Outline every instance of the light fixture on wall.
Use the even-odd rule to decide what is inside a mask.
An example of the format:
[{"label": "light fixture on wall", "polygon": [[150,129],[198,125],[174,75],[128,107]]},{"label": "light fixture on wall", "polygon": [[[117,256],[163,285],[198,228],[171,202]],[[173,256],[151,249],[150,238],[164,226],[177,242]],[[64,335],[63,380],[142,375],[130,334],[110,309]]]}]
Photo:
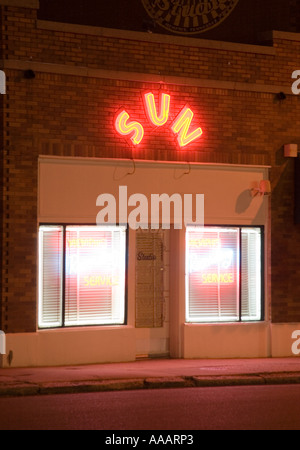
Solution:
[{"label": "light fixture on wall", "polygon": [[276,95],[277,100],[282,101],[286,100],[286,98],[287,98],[285,93],[284,92],[280,92],[277,94]]},{"label": "light fixture on wall", "polygon": [[34,71],[32,70],[26,70],[24,73],[24,78],[29,80],[30,79],[34,79],[35,77],[36,76]]},{"label": "light fixture on wall", "polygon": [[271,195],[271,184],[269,180],[261,180],[258,187],[254,188],[253,187],[250,191],[252,197],[268,195]]},{"label": "light fixture on wall", "polygon": [[144,29],[142,30],[151,34],[155,31],[156,25],[155,21],[153,20],[143,20],[142,27]]},{"label": "light fixture on wall", "polygon": [[290,157],[297,158],[298,154],[298,145],[296,144],[287,144],[285,145],[284,146],[284,156],[286,157]]}]

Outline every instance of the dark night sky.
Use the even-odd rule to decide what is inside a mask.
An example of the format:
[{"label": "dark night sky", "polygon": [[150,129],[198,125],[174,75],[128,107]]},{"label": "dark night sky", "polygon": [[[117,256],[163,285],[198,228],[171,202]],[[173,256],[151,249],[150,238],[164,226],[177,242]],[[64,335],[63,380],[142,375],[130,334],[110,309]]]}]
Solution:
[{"label": "dark night sky", "polygon": [[[148,17],[146,12],[143,7],[140,0],[40,0],[40,10],[39,14],[40,18],[59,21],[106,27],[112,27],[117,28],[118,26],[126,29],[135,28],[143,19]],[[134,9],[131,7],[134,3]]]},{"label": "dark night sky", "polygon": [[[149,17],[140,0],[40,0],[40,5],[39,18],[41,19],[65,22],[112,28],[126,29],[138,31],[145,31],[145,21],[149,22]],[[290,23],[291,16],[294,15],[289,6],[292,0],[240,0],[235,9],[225,21],[212,30],[204,32],[192,37],[198,37],[208,39],[253,43],[259,42],[257,36],[259,32],[272,30],[297,31],[291,28]],[[158,33],[169,33],[158,25],[153,32]]]}]

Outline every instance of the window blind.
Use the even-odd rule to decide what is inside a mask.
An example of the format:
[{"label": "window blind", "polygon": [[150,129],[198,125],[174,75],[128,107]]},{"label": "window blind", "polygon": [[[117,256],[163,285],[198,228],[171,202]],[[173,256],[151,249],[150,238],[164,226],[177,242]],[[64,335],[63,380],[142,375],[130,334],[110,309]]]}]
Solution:
[{"label": "window blind", "polygon": [[207,227],[203,228],[189,227],[186,234],[186,321],[191,323],[214,322],[229,322],[261,320],[261,268],[261,228],[219,227]]},{"label": "window blind", "polygon": [[66,271],[65,312],[65,325],[69,326],[89,324],[119,324],[124,322],[125,274],[125,229],[120,230],[105,228],[100,228],[66,227]]},{"label": "window blind", "polygon": [[261,274],[262,270],[261,263],[261,230],[257,228],[255,229],[250,228],[248,229],[244,228],[241,232],[242,246],[242,287],[241,291],[242,297],[242,321],[250,321],[261,320]]},{"label": "window blind", "polygon": [[68,326],[116,324],[123,324],[125,320],[125,282],[126,260],[126,227],[58,226],[41,226],[39,232],[39,327],[44,328]]},{"label": "window blind", "polygon": [[188,321],[195,322],[227,321],[230,320],[235,321],[239,319],[239,306],[238,302],[239,280],[239,231],[236,229],[211,229],[189,230],[187,234],[187,282],[188,290],[187,294],[188,302],[188,306],[187,315]]},{"label": "window blind", "polygon": [[62,325],[62,281],[63,235],[63,227],[49,227],[40,227],[39,234],[39,327],[43,328],[52,327],[58,327]]}]

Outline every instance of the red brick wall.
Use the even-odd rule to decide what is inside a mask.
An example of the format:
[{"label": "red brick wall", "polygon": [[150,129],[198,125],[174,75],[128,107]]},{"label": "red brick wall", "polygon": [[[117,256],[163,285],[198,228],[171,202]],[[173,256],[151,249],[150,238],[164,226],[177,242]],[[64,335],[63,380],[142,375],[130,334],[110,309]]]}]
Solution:
[{"label": "red brick wall", "polygon": [[[51,155],[128,158],[134,156],[140,159],[175,160],[237,164],[271,165],[272,201],[272,321],[277,322],[300,321],[300,270],[298,262],[300,251],[300,228],[293,225],[293,160],[284,159],[282,146],[293,141],[300,144],[299,128],[296,120],[300,115],[299,98],[290,94],[283,103],[275,99],[276,86],[291,86],[291,72],[300,68],[300,42],[278,39],[274,41],[275,55],[249,52],[243,46],[238,50],[188,47],[170,43],[141,42],[123,37],[107,37],[41,29],[36,22],[36,11],[28,8],[1,7],[2,33],[2,48],[6,65],[17,59],[25,69],[38,62],[79,67],[177,77],[218,80],[221,86],[211,88],[189,85],[164,84],[161,88],[172,95],[172,118],[187,102],[194,108],[196,121],[201,124],[204,134],[200,144],[192,144],[188,151],[179,151],[166,128],[154,135],[146,125],[146,136],[139,150],[133,150],[113,132],[112,120],[119,107],[124,105],[136,120],[145,121],[141,93],[146,90],[158,91],[157,83],[118,80],[62,74],[60,70],[36,70],[36,79],[24,79],[23,69],[6,68],[8,93],[5,98],[2,114],[4,123],[3,182],[2,318],[0,328],[7,332],[36,331],[37,271],[37,155]],[[225,88],[224,81],[247,83],[245,90]],[[269,93],[260,88],[252,92],[246,88],[255,84],[274,86],[274,93]]]},{"label": "red brick wall", "polygon": [[[2,154],[3,156],[4,136],[3,129],[4,119],[3,121],[4,115],[4,103],[5,99],[3,95],[0,95],[0,142],[1,147],[0,152],[1,156],[0,157],[0,180],[3,180],[3,159]],[[4,183],[0,182],[0,239],[0,254],[3,255],[3,233],[4,233],[2,216],[3,206],[3,184]],[[3,284],[3,257],[0,258],[0,286],[4,285]],[[1,329],[3,310],[1,303],[0,304],[0,329]],[[0,59],[3,59],[2,45],[0,47]],[[0,23],[2,23],[2,10],[0,10]],[[0,300],[2,297],[0,293]]]}]

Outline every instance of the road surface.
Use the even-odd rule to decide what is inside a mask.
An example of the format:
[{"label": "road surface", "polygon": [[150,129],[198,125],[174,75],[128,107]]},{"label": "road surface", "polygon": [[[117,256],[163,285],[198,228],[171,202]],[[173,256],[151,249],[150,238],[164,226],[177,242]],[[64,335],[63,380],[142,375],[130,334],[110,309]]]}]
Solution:
[{"label": "road surface", "polygon": [[0,430],[7,430],[193,430],[300,430],[300,385],[286,385],[284,386],[255,386],[215,388],[197,388],[150,390],[61,395],[15,398],[0,398]]}]

